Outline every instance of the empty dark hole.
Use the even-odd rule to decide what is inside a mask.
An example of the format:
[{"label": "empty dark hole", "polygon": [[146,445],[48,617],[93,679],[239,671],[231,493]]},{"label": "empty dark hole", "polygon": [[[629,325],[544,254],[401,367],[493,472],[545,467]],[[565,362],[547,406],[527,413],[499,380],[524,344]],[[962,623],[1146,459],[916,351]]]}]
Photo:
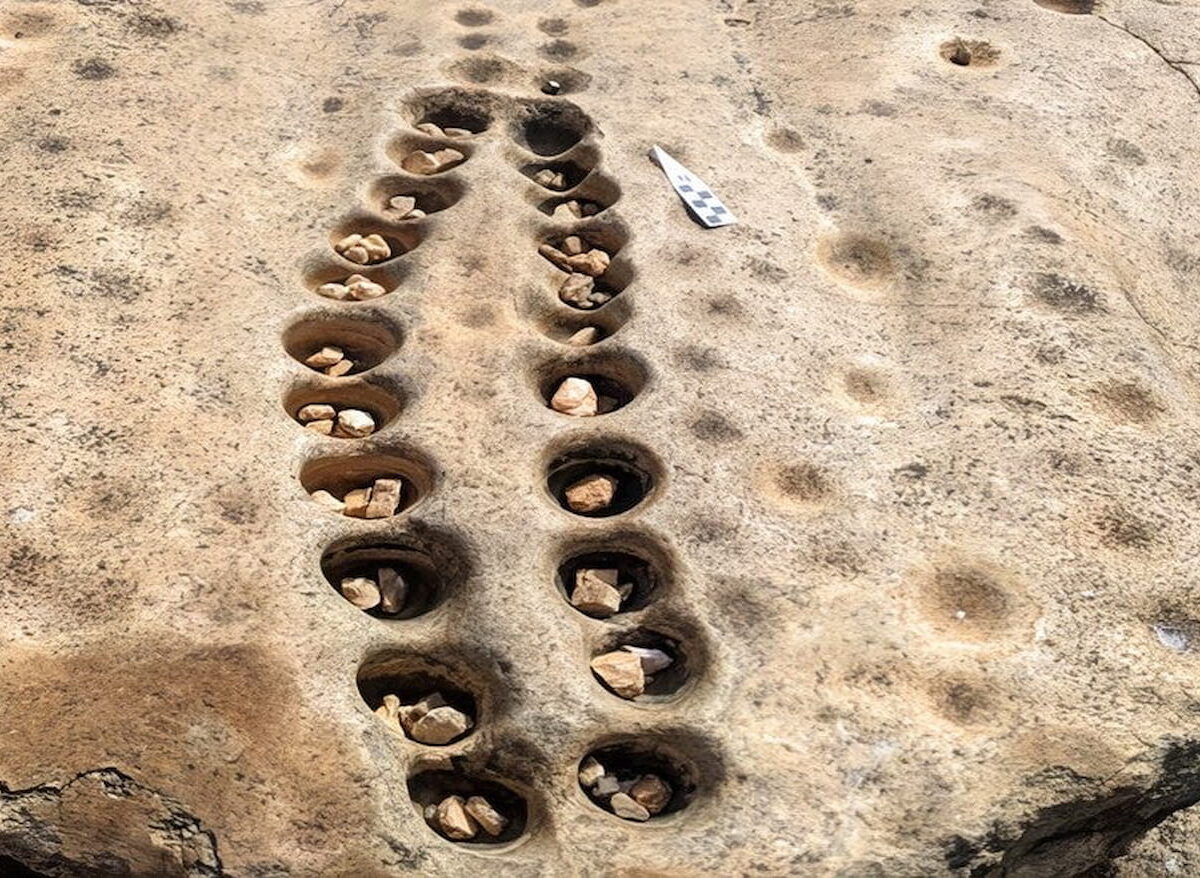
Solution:
[{"label": "empty dark hole", "polygon": [[492,837],[481,831],[472,839],[464,841],[448,839],[463,844],[502,844],[516,840],[524,833],[528,820],[528,808],[524,797],[501,783],[479,779],[457,772],[444,770],[427,770],[418,773],[409,778],[407,786],[410,797],[432,830],[442,835],[434,819],[426,815],[427,809],[438,804],[449,795],[459,795],[465,799],[476,795],[483,796],[495,810],[508,820],[508,824],[500,836]]},{"label": "empty dark hole", "polygon": [[[486,130],[490,123],[490,117],[480,110],[464,105],[448,104],[446,105],[429,107],[417,123],[430,122],[443,129],[450,128],[461,128],[477,134]],[[487,38],[483,37],[485,43]]]},{"label": "empty dark hole", "polygon": [[562,173],[564,180],[563,188],[544,187],[553,191],[566,191],[578,185],[591,173],[591,169],[573,162],[554,162],[547,164],[529,164],[522,167],[520,171],[536,183],[535,178],[540,171],[547,169],[556,173]]},{"label": "empty dark hole", "polygon": [[570,372],[554,373],[554,377],[543,381],[540,388],[544,403],[548,407],[553,396],[563,381],[570,376],[584,379],[591,383],[598,397],[606,397],[613,401],[609,408],[601,408],[598,414],[604,414],[622,408],[635,398],[636,391],[619,381],[602,374],[593,374]]},{"label": "empty dark hole", "polygon": [[556,573],[556,586],[568,603],[575,587],[577,570],[586,569],[615,569],[620,571],[620,582],[632,582],[633,588],[629,598],[622,603],[620,613],[638,610],[645,607],[652,601],[659,586],[659,577],[652,564],[639,556],[621,550],[597,550],[574,555],[560,565]]},{"label": "empty dark hole", "polygon": [[[656,775],[670,785],[673,794],[659,814],[652,816],[651,820],[683,809],[689,804],[695,794],[696,786],[692,771],[681,762],[652,744],[642,745],[631,741],[597,748],[588,754],[602,765],[608,774],[615,775],[618,781],[631,781],[648,774]],[[598,797],[580,783],[581,788],[596,805],[606,811],[610,811],[607,799]]]},{"label": "empty dark hole", "polygon": [[581,140],[588,129],[590,124],[586,116],[572,105],[543,104],[530,109],[527,116],[517,123],[514,133],[516,139],[538,155],[551,156],[565,152]]},{"label": "empty dark hole", "polygon": [[6,878],[52,878],[48,874],[36,871],[13,858],[5,855],[0,855],[0,874]]},{"label": "empty dark hole", "polygon": [[[608,639],[602,648],[594,654],[593,658],[598,655],[619,650],[626,645],[661,650],[673,659],[673,664],[667,668],[653,674],[653,679],[646,685],[643,695],[631,700],[637,701],[661,699],[676,693],[687,681],[690,675],[690,670],[687,657],[678,640],[649,629],[638,628],[632,631],[619,634]],[[593,672],[593,675],[601,685],[608,689],[603,680]]]},{"label": "empty dark hole", "polygon": [[447,597],[448,581],[443,575],[434,559],[422,551],[399,545],[380,544],[327,550],[321,560],[322,571],[330,585],[341,595],[341,581],[348,578],[363,577],[376,580],[379,567],[389,567],[398,571],[408,587],[405,604],[399,613],[386,614],[378,607],[362,611],[373,617],[385,619],[409,619],[425,614],[440,604]]},{"label": "empty dark hole", "polygon": [[[388,662],[384,662],[381,668],[364,667],[360,672],[357,684],[361,696],[369,708],[374,711],[381,706],[385,695],[397,695],[403,705],[412,704],[433,693],[441,693],[448,705],[471,717],[475,725],[452,744],[469,737],[480,724],[480,718],[475,697],[442,674],[425,670],[398,671],[392,672],[387,670]],[[446,745],[425,745],[430,746],[450,746]]]},{"label": "empty dark hole", "polygon": [[[648,495],[652,487],[653,480],[649,473],[626,461],[599,458],[567,461],[551,467],[547,477],[548,489],[564,510],[583,517],[596,518],[615,516],[634,508]],[[589,512],[572,510],[567,504],[566,490],[580,480],[591,475],[606,475],[612,477],[618,481],[612,501],[605,509]]]}]

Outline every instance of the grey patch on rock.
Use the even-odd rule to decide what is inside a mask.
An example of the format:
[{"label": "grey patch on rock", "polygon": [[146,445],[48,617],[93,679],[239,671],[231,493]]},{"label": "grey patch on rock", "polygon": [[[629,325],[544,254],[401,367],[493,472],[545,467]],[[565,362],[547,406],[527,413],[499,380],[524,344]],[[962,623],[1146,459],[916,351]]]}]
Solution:
[{"label": "grey patch on rock", "polygon": [[1136,144],[1121,138],[1111,138],[1106,141],[1105,149],[1108,154],[1126,164],[1137,166],[1145,165],[1147,161],[1145,154]]},{"label": "grey patch on rock", "polygon": [[[221,864],[214,833],[203,828],[203,823],[175,800],[140,783],[116,769],[109,767],[80,772],[62,785],[46,784],[15,790],[0,782],[0,865],[13,862],[25,870],[67,878],[105,878],[141,874],[159,874],[173,878],[223,878],[227,875]],[[80,850],[79,825],[104,827],[105,834],[89,840],[92,849]],[[154,814],[146,825],[121,825],[123,816],[140,812]],[[138,799],[139,808],[112,807],[112,800]],[[63,848],[64,835],[72,841],[69,851]]]},{"label": "grey patch on rock", "polygon": [[1037,299],[1050,306],[1062,311],[1078,313],[1085,313],[1103,310],[1100,293],[1085,285],[1053,273],[1036,274],[1033,293]]}]

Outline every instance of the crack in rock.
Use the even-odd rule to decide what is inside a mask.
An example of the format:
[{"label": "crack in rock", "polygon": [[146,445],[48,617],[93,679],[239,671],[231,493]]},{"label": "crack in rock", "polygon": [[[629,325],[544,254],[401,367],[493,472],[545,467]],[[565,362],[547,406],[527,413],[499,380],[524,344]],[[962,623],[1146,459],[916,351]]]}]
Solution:
[{"label": "crack in rock", "polygon": [[1174,70],[1183,75],[1193,90],[1200,96],[1200,85],[1185,68],[1184,65],[1194,63],[1183,60],[1173,60],[1169,58],[1146,38],[1131,30],[1127,26],[1113,21],[1100,14],[1095,14],[1096,18],[1108,25],[1122,31],[1138,40],[1147,47],[1165,63]]},{"label": "crack in rock", "polygon": [[1173,814],[1200,802],[1200,740],[1168,744],[1152,778],[1144,784],[1122,786],[1103,795],[1075,798],[1041,809],[1014,839],[998,838],[995,833],[974,843],[957,835],[946,843],[947,865],[954,869],[970,867],[970,878],[1078,878],[1108,874],[1105,868],[1127,852],[1133,843]]},{"label": "crack in rock", "polygon": [[173,798],[141,784],[112,766],[80,772],[61,785],[45,784],[15,790],[0,781],[0,874],[55,878],[129,878],[133,876],[161,876],[165,878],[228,878],[217,851],[217,837]]}]

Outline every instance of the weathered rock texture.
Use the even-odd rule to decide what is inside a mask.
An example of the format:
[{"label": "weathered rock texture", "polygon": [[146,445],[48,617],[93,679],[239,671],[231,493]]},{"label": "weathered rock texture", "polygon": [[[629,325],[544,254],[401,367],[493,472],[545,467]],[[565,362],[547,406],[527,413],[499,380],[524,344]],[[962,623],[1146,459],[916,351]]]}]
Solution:
[{"label": "weathered rock texture", "polygon": [[[511,876],[1129,876],[1198,874],[1200,610],[1196,610],[1199,223],[1200,23],[1195,2],[1052,0],[663,0],[170,2],[11,0],[0,6],[0,164],[5,434],[0,646],[0,869],[54,876]],[[688,681],[672,697],[632,704],[603,689],[587,665],[617,634],[640,627],[668,636],[689,654]],[[600,811],[575,781],[581,759],[608,746],[651,760],[629,770],[666,777],[676,798],[644,825]],[[384,691],[417,696],[439,688],[473,698],[473,732],[446,747],[428,748],[393,733],[372,713]],[[560,567],[569,554],[633,552],[655,569],[611,620],[573,609]],[[548,468],[595,454],[632,468],[630,507],[616,518],[571,516],[547,488]],[[742,222],[717,232],[698,228],[645,154],[658,143],[715,187]],[[557,300],[565,276],[537,251],[579,231],[612,259],[582,311]],[[423,815],[448,796],[484,796],[506,822],[501,834],[455,843],[437,835]],[[633,395],[617,412],[573,420],[545,405],[555,377],[607,377]],[[355,608],[334,587],[385,564],[400,569],[411,590],[397,619]],[[323,437],[293,420],[298,397],[382,414],[370,438]],[[403,480],[401,515],[355,520],[313,502],[381,479]],[[364,266],[338,258],[332,244],[354,233],[383,235],[394,258]],[[453,147],[465,160],[431,176],[403,174],[404,156]],[[360,273],[387,293],[337,301],[316,291]],[[323,376],[301,362],[327,344],[346,352],[346,377]],[[398,219],[389,200],[409,194],[425,216]],[[594,217],[555,209],[555,198],[600,205]],[[559,193],[534,182],[545,168],[568,188]],[[565,344],[594,325],[598,343]],[[462,129],[439,139],[415,124]]]}]

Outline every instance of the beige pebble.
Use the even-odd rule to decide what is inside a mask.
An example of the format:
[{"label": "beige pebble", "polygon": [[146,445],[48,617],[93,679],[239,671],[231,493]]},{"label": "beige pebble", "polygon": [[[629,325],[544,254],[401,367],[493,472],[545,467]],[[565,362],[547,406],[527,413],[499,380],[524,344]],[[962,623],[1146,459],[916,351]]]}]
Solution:
[{"label": "beige pebble", "polygon": [[507,819],[497,812],[483,796],[472,796],[466,802],[465,809],[489,835],[493,837],[499,836],[508,825]]},{"label": "beige pebble", "polygon": [[605,774],[597,781],[593,788],[593,793],[599,796],[609,796],[619,791],[619,784],[615,776]]},{"label": "beige pebble", "polygon": [[641,822],[649,819],[650,815],[649,811],[625,793],[619,792],[612,796],[609,803],[614,813],[620,817]]},{"label": "beige pebble", "polygon": [[445,136],[456,138],[465,138],[474,136],[474,132],[464,128],[458,127],[447,127],[443,129]]},{"label": "beige pebble", "polygon": [[585,379],[577,377],[568,377],[562,381],[551,398],[549,407],[558,412],[578,417],[594,416],[597,412],[598,399],[593,385]]},{"label": "beige pebble", "polygon": [[598,512],[608,508],[614,499],[619,483],[615,477],[605,474],[596,473],[584,477],[567,487],[564,492],[566,503],[570,510],[583,513]]},{"label": "beige pebble", "polygon": [[584,252],[584,243],[580,237],[572,235],[567,237],[563,240],[561,248],[562,252],[569,256],[579,255]]},{"label": "beige pebble", "polygon": [[572,201],[566,201],[556,205],[551,215],[553,220],[560,222],[568,222],[573,221],[582,217],[582,213],[578,206],[578,202]]},{"label": "beige pebble", "polygon": [[656,775],[646,774],[633,785],[628,794],[635,802],[645,808],[650,815],[658,814],[666,807],[672,796],[672,789],[668,784]]},{"label": "beige pebble", "polygon": [[589,756],[580,764],[578,775],[579,780],[582,786],[589,789],[593,787],[605,774],[605,770],[595,757]]},{"label": "beige pebble", "polygon": [[398,730],[400,727],[399,718],[400,700],[395,694],[388,694],[383,696],[381,705],[375,709],[374,713],[378,717],[386,724]]},{"label": "beige pebble", "polygon": [[331,365],[324,370],[325,374],[334,377],[340,377],[350,372],[354,367],[354,362],[348,359],[344,359],[332,365]]},{"label": "beige pebble", "polygon": [[566,260],[567,266],[566,270],[584,274],[595,277],[603,275],[610,265],[610,257],[605,251],[598,249],[592,249],[585,253],[567,256]]},{"label": "beige pebble", "polygon": [[455,795],[446,797],[439,803],[436,813],[436,821],[438,826],[447,837],[456,840],[469,840],[477,834],[478,827],[474,819],[466,812],[463,798]]},{"label": "beige pebble", "polygon": [[632,700],[645,692],[645,676],[638,656],[619,650],[600,655],[592,659],[590,667],[604,682],[609,688],[622,697]]},{"label": "beige pebble", "polygon": [[351,297],[349,286],[335,282],[331,282],[320,285],[317,289],[318,294],[324,297],[336,300],[345,300]]},{"label": "beige pebble", "polygon": [[401,218],[407,217],[416,207],[416,198],[412,196],[402,195],[393,196],[389,201],[389,207],[397,212]]},{"label": "beige pebble", "polygon": [[406,218],[411,219],[418,218],[422,218],[428,215],[427,214],[426,211],[416,208],[409,212]]},{"label": "beige pebble", "polygon": [[588,326],[582,328],[571,335],[566,341],[567,345],[584,346],[593,344],[599,339],[600,331],[598,327],[592,326]]},{"label": "beige pebble", "polygon": [[360,244],[346,249],[340,254],[349,261],[362,265],[367,264],[370,260],[370,254],[367,248]]},{"label": "beige pebble", "polygon": [[313,420],[304,424],[306,429],[315,433],[328,436],[332,434],[335,424],[333,420],[327,419]]},{"label": "beige pebble", "polygon": [[369,261],[376,262],[384,260],[388,258],[392,255],[391,247],[383,236],[376,234],[369,234],[363,240],[362,245],[368,253]]},{"label": "beige pebble", "polygon": [[427,175],[432,175],[450,169],[465,160],[465,155],[456,149],[446,148],[432,153],[423,151],[416,151],[405,157],[401,163],[403,169],[412,173]]},{"label": "beige pebble", "polygon": [[410,733],[413,725],[430,711],[448,705],[440,692],[432,692],[410,705],[402,705],[398,712],[401,725],[406,734]]},{"label": "beige pebble", "polygon": [[620,592],[617,587],[619,571],[612,569],[596,569],[587,568],[577,570],[575,587],[571,595],[571,604],[587,614],[599,617],[608,617],[619,611],[622,600]]},{"label": "beige pebble", "polygon": [[564,174],[560,172],[556,172],[549,168],[545,168],[537,172],[533,177],[534,181],[547,188],[560,191],[567,188]]},{"label": "beige pebble", "polygon": [[376,479],[371,492],[370,502],[365,511],[365,517],[371,519],[390,517],[395,514],[401,501],[402,481],[398,479]]},{"label": "beige pebble", "polygon": [[393,615],[402,611],[406,605],[408,592],[408,585],[399,571],[389,567],[380,567],[377,572],[378,586],[381,598],[380,603],[380,608],[385,614]]},{"label": "beige pebble", "polygon": [[336,414],[337,428],[340,435],[351,438],[360,438],[370,435],[375,431],[376,425],[374,418],[367,412],[356,409],[343,409]]},{"label": "beige pebble", "polygon": [[349,577],[341,580],[340,589],[342,594],[350,604],[360,609],[371,609],[379,605],[381,598],[379,589],[374,581],[365,577]]},{"label": "beige pebble", "polygon": [[346,285],[349,298],[361,301],[380,297],[386,293],[386,289],[382,286],[359,274],[355,274],[346,279]]},{"label": "beige pebble", "polygon": [[296,412],[296,418],[302,422],[307,422],[317,420],[331,420],[335,418],[337,413],[335,409],[332,405],[315,403],[303,406]]},{"label": "beige pebble", "polygon": [[572,273],[565,279],[559,289],[558,296],[563,302],[582,309],[590,309],[596,306],[593,296],[594,290],[594,279],[590,276],[578,273]]},{"label": "beige pebble", "polygon": [[344,511],[345,505],[343,501],[337,498],[329,492],[324,490],[316,490],[310,495],[313,500],[323,507],[336,512],[340,513]]},{"label": "beige pebble", "polygon": [[344,353],[341,348],[330,346],[324,346],[318,351],[311,355],[304,361],[306,365],[316,368],[322,368],[331,366],[342,361],[344,357]]},{"label": "beige pebble", "polygon": [[434,123],[430,122],[423,122],[413,126],[419,131],[429,136],[436,137],[441,137],[444,133],[440,127]]},{"label": "beige pebble", "polygon": [[446,705],[430,710],[412,724],[410,735],[416,741],[429,745],[445,745],[462,736],[473,726],[473,722],[469,716],[453,707]]},{"label": "beige pebble", "polygon": [[344,497],[345,506],[344,514],[351,517],[361,518],[366,517],[366,512],[371,499],[372,488],[360,488],[348,491]]}]

